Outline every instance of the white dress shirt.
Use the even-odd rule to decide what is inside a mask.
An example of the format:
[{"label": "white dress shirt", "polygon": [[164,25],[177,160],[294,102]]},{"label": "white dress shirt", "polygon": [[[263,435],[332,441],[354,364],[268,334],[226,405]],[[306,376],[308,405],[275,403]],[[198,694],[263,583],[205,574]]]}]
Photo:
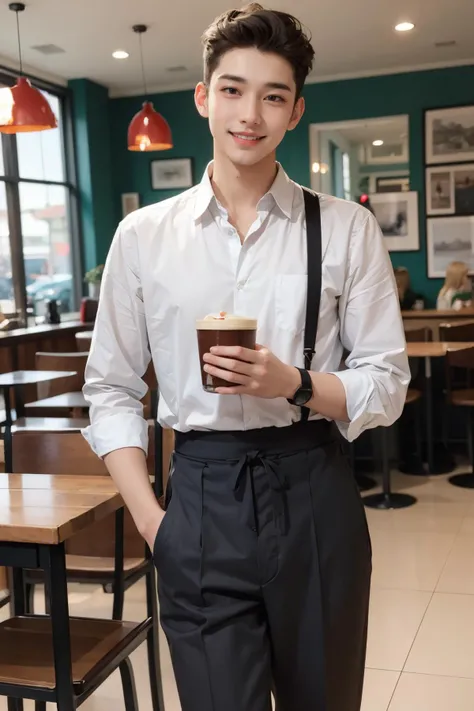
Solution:
[{"label": "white dress shirt", "polygon": [[[219,311],[258,318],[257,342],[269,348],[282,362],[302,367],[307,283],[306,226],[302,188],[287,177],[281,165],[270,191],[258,202],[257,217],[242,242],[214,194],[209,176],[210,164],[200,184],[179,195],[131,213],[120,223],[110,248],[102,280],[100,300],[85,377],[84,394],[90,405],[91,424],[83,433],[99,457],[121,447],[136,446],[147,450],[147,428],[140,401],[148,390],[142,378],[152,357],[160,392],[158,419],[162,425],[184,432],[191,430],[245,430],[271,426],[284,427],[300,419],[301,409],[291,406],[285,398],[266,399],[250,396],[223,396],[202,390],[195,320]],[[316,350],[311,369],[315,371],[336,373],[345,388],[350,423],[337,423],[343,435],[351,441],[367,428],[392,424],[401,414],[410,377],[405,340],[393,272],[378,224],[370,212],[354,203],[321,194],[322,240],[322,289]],[[349,354],[345,362],[346,369],[339,369],[344,348]],[[313,412],[311,420],[321,417]]]}]

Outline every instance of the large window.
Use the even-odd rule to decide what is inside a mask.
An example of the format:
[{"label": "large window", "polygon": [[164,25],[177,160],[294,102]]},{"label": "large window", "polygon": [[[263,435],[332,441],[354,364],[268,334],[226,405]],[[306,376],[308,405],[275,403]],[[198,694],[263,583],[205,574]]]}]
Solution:
[{"label": "large window", "polygon": [[[58,120],[58,128],[41,132],[1,135],[0,148],[0,307],[3,313],[15,314],[25,323],[39,322],[44,318],[50,301],[55,300],[61,313],[65,314],[77,311],[81,288],[81,272],[78,227],[77,196],[73,178],[74,174],[73,157],[66,148],[72,144],[69,125],[67,93],[40,86]],[[13,78],[0,77],[0,83],[13,83]]]}]

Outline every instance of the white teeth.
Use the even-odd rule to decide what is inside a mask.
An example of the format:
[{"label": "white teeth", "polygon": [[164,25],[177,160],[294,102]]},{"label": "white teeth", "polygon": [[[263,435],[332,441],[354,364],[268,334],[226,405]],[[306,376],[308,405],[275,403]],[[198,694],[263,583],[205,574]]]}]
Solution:
[{"label": "white teeth", "polygon": [[254,137],[245,135],[237,134],[232,134],[236,137],[240,139],[252,141],[256,141],[259,140],[259,137]]}]

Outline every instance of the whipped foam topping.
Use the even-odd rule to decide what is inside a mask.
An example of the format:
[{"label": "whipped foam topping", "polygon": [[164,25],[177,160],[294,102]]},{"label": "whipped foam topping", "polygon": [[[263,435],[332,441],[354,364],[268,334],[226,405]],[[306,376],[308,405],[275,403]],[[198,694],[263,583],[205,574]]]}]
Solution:
[{"label": "whipped foam topping", "polygon": [[227,312],[222,311],[220,312],[206,315],[204,318],[197,321],[196,326],[198,330],[255,330],[257,327],[257,321],[258,320],[242,316],[227,313]]}]

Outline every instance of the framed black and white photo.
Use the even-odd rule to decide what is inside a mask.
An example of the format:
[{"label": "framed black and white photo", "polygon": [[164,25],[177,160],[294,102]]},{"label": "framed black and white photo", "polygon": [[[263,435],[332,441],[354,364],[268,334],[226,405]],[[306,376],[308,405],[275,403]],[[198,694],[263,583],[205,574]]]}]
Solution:
[{"label": "framed black and white photo", "polygon": [[414,191],[409,192],[377,193],[370,195],[370,203],[383,234],[389,251],[415,251],[419,249],[418,197],[418,193]]},{"label": "framed black and white photo", "polygon": [[474,216],[453,216],[451,217],[432,217],[427,219],[427,242],[428,278],[445,277],[447,266],[453,261],[463,261],[469,266],[470,273],[474,275]]},{"label": "framed black and white photo", "polygon": [[156,160],[151,163],[151,171],[152,189],[156,190],[183,189],[192,187],[193,183],[192,172],[192,162],[191,158],[184,158],[182,159],[166,159]]},{"label": "framed black and white photo", "polygon": [[380,177],[376,179],[376,192],[379,193],[408,192],[410,188],[410,181],[409,176],[396,176],[394,177]]},{"label": "framed black and white photo", "polygon": [[474,215],[474,163],[470,164],[464,164],[448,165],[435,168],[428,168],[426,172],[427,215]]},{"label": "framed black and white photo", "polygon": [[438,167],[436,168],[428,168],[426,172],[426,183],[427,215],[455,214],[454,176],[452,171],[447,167]]},{"label": "framed black and white photo", "polygon": [[474,161],[474,105],[470,106],[426,111],[425,118],[426,161],[427,165]]},{"label": "framed black and white photo", "polygon": [[140,207],[139,202],[139,193],[125,193],[121,195],[122,201],[122,218],[126,217],[127,215],[136,210]]}]

